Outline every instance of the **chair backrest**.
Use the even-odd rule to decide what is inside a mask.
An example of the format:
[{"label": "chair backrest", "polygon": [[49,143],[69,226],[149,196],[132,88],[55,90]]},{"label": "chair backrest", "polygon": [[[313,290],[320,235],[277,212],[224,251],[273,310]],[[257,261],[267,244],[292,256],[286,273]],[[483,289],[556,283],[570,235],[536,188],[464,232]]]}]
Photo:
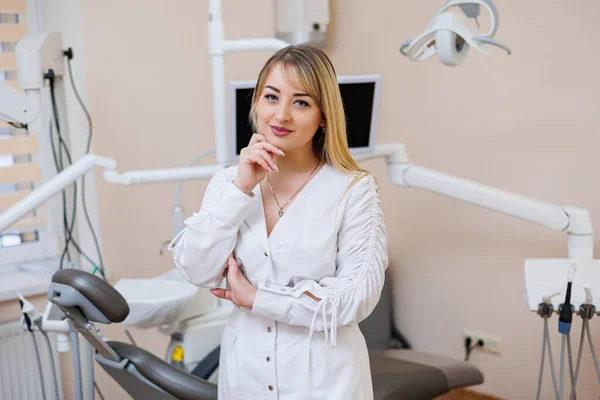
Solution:
[{"label": "chair backrest", "polygon": [[394,348],[410,348],[410,345],[400,332],[396,328],[393,321],[392,294],[389,275],[386,271],[386,277],[379,302],[369,316],[359,324],[359,326],[366,340],[367,346],[369,350],[378,350]]}]

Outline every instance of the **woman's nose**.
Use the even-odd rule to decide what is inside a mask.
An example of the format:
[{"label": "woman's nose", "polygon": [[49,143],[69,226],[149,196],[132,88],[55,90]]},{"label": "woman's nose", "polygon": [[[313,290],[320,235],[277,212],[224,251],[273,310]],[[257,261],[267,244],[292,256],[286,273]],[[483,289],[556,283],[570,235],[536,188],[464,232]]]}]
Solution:
[{"label": "woman's nose", "polygon": [[290,118],[290,114],[287,106],[285,105],[281,105],[277,110],[275,117],[278,122],[288,121]]}]

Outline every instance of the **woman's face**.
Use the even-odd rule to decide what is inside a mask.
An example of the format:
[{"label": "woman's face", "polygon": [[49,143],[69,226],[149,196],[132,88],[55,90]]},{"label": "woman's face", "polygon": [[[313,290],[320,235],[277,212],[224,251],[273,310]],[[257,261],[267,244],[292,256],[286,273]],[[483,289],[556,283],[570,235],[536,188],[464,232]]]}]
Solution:
[{"label": "woman's face", "polygon": [[259,132],[266,137],[267,141],[285,152],[290,152],[304,148],[308,146],[312,149],[312,140],[319,126],[324,124],[321,111],[310,96],[300,88],[290,85],[286,79],[286,72],[280,64],[274,66],[268,78],[255,108]]}]

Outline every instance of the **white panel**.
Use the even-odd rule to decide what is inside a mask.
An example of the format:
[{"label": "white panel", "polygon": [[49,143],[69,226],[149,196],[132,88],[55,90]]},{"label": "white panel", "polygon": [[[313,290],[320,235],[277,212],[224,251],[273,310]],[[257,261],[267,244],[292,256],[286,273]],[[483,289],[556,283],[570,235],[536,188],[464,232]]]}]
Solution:
[{"label": "white panel", "polygon": [[[537,311],[538,305],[546,295],[552,295],[559,292],[561,293],[553,298],[552,303],[556,312],[560,304],[564,302],[566,293],[568,272],[571,260],[567,259],[526,259],[525,266],[526,298],[528,307],[530,311]],[[597,309],[600,309],[600,260],[596,259],[592,260],[577,260],[577,265],[571,288],[571,304],[575,306],[575,309],[577,313],[580,305],[585,302],[585,291],[583,286],[587,284],[591,286],[592,293],[594,298],[593,302]]]}]

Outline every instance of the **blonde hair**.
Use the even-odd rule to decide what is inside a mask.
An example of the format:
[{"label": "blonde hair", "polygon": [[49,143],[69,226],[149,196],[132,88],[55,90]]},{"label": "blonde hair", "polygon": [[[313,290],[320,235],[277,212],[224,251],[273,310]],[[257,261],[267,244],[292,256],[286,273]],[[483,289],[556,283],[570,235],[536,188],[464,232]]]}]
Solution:
[{"label": "blonde hair", "polygon": [[321,160],[344,172],[356,173],[355,179],[351,182],[350,187],[360,179],[369,173],[360,168],[350,153],[347,140],[345,113],[334,67],[327,55],[320,49],[306,45],[291,45],[280,50],[270,57],[260,72],[253,95],[250,119],[255,131],[258,132],[258,126],[255,108],[260,98],[268,77],[275,66],[280,65],[292,76],[300,87],[309,94],[321,111],[326,123],[326,131],[319,127],[313,138],[313,149],[317,157]]}]

